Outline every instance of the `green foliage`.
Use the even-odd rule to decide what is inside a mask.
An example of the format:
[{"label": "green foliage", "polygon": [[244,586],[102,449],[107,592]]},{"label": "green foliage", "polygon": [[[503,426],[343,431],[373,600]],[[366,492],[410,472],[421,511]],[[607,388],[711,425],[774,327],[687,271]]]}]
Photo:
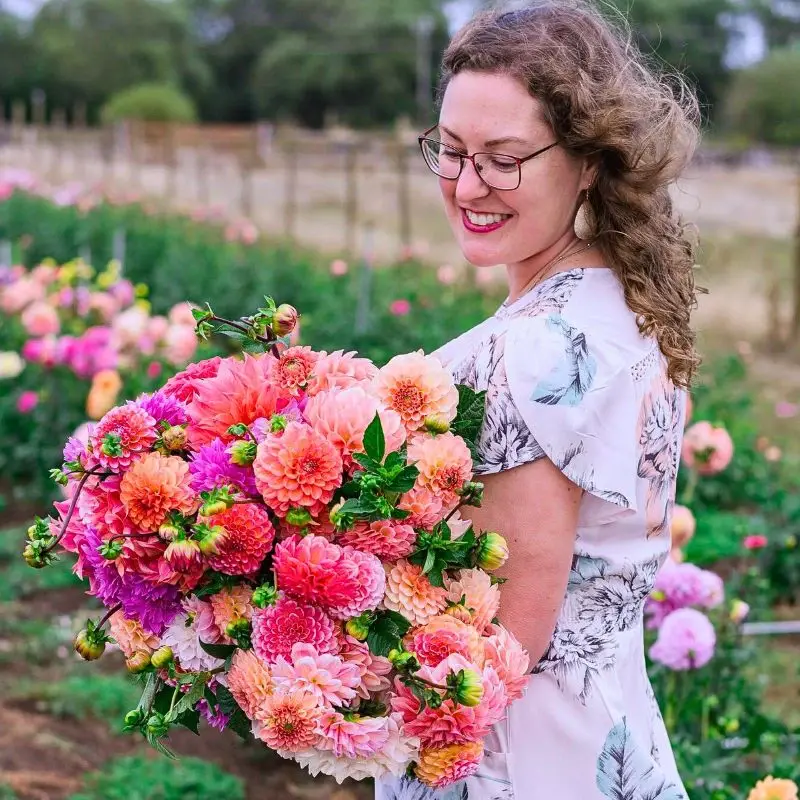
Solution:
[{"label": "green foliage", "polygon": [[162,758],[125,757],[110,761],[102,770],[87,776],[85,790],[70,796],[69,800],[220,800],[245,800],[244,787],[240,779],[227,773],[215,765],[193,758],[187,758],[177,762],[168,761]]},{"label": "green foliage", "polygon": [[193,101],[176,87],[170,84],[146,83],[125,89],[113,95],[103,107],[101,116],[104,123],[112,123],[125,120],[133,120],[163,122],[179,122],[188,123],[196,120],[197,114]]},{"label": "green foliage", "polygon": [[19,800],[18,796],[11,787],[5,784],[0,784],[0,800]]},{"label": "green foliage", "polygon": [[729,92],[725,109],[726,121],[733,133],[746,138],[750,142],[792,147],[800,145],[800,95],[797,84],[800,73],[800,48],[787,47],[771,52],[765,60],[737,74]]}]

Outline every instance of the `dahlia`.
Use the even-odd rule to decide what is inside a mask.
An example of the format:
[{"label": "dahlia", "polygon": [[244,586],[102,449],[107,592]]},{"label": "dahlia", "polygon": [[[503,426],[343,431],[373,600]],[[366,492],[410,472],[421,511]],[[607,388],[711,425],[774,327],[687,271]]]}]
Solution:
[{"label": "dahlia", "polygon": [[277,361],[270,353],[257,357],[246,355],[242,361],[231,358],[222,362],[216,375],[198,382],[195,387],[195,394],[188,406],[191,423],[187,430],[190,444],[196,449],[216,438],[227,442],[232,438],[227,429],[237,423],[249,424],[260,417],[271,418],[291,397],[275,384],[273,374]]},{"label": "dahlia", "polygon": [[416,483],[413,488],[401,498],[397,507],[410,512],[410,516],[405,519],[405,523],[415,528],[432,529],[443,517],[443,502],[441,497],[434,495],[432,491]]},{"label": "dahlia", "polygon": [[787,779],[777,779],[771,776],[767,777],[757,782],[755,786],[748,795],[747,800],[798,800],[798,786],[794,781]]},{"label": "dahlia", "polygon": [[346,663],[355,665],[359,669],[360,682],[356,690],[358,696],[368,701],[374,694],[390,689],[391,683],[387,677],[392,670],[392,666],[388,659],[371,653],[367,644],[345,635],[342,639],[340,656]]},{"label": "dahlia", "polygon": [[320,747],[330,750],[337,756],[353,759],[370,758],[383,749],[389,738],[389,717],[356,717],[350,720],[338,712],[332,710],[322,713],[320,727],[323,738]]},{"label": "dahlia", "polygon": [[225,640],[224,633],[217,624],[212,602],[191,595],[183,600],[183,608],[191,621],[201,641],[208,643],[218,643]]},{"label": "dahlia", "polygon": [[458,503],[457,491],[461,489],[464,483],[472,478],[473,466],[470,452],[464,440],[448,432],[437,436],[426,436],[416,437],[408,446],[408,461],[414,463],[420,473],[417,479],[417,484],[428,489],[436,496],[440,497],[447,508]]},{"label": "dahlia", "polygon": [[442,747],[421,750],[415,772],[418,779],[427,786],[436,789],[443,789],[451,784],[474,775],[478,770],[483,754],[483,742],[466,742],[468,743],[446,745]]},{"label": "dahlia", "polygon": [[297,422],[290,422],[281,435],[269,436],[259,444],[253,467],[257,487],[267,505],[279,516],[284,517],[291,507],[305,507],[314,516],[319,515],[331,500],[334,492],[341,484],[343,466],[341,457],[334,444],[309,427]]},{"label": "dahlia", "polygon": [[186,404],[180,401],[175,397],[166,393],[162,390],[151,394],[143,394],[137,398],[136,403],[143,409],[158,423],[165,422],[172,426],[178,426],[187,424],[189,420]]},{"label": "dahlia", "polygon": [[151,653],[161,645],[158,637],[146,631],[137,620],[128,618],[119,610],[109,618],[109,625],[111,636],[125,656],[129,657],[137,650]]},{"label": "dahlia", "polygon": [[172,511],[188,514],[194,511],[198,504],[198,497],[192,490],[188,464],[177,456],[165,456],[157,452],[147,454],[133,464],[123,476],[120,487],[120,499],[133,523],[143,531],[156,531]]},{"label": "dahlia", "polygon": [[355,386],[345,389],[337,389],[321,393],[309,399],[303,414],[309,424],[319,433],[336,445],[342,457],[345,468],[349,471],[356,465],[352,455],[364,451],[363,439],[365,431],[378,413],[383,429],[387,452],[397,451],[405,443],[406,434],[399,416],[396,412],[382,407],[378,400],[361,386]]},{"label": "dahlia", "polygon": [[131,401],[124,405],[114,408],[102,417],[95,427],[90,438],[92,458],[105,469],[114,472],[121,472],[128,468],[136,458],[149,451],[157,438],[156,421],[143,409]]},{"label": "dahlia", "polygon": [[490,625],[489,630],[489,636],[483,640],[486,663],[494,668],[505,687],[506,694],[510,702],[516,701],[522,697],[528,684],[530,665],[529,656],[517,639],[506,629],[500,625]]},{"label": "dahlia", "polygon": [[91,594],[99,599],[104,606],[110,607],[118,603],[123,584],[123,580],[113,563],[105,559],[99,552],[102,541],[94,528],[86,527],[82,536],[76,539],[78,557],[72,571],[82,580],[88,580]]},{"label": "dahlia", "polygon": [[433,586],[422,572],[422,567],[412,564],[405,560],[401,560],[385,567],[387,576],[384,603],[386,608],[401,613],[414,625],[424,625],[428,620],[442,612],[446,606],[447,592],[442,588]]},{"label": "dahlia", "polygon": [[190,403],[197,392],[200,382],[215,377],[223,361],[222,357],[216,356],[215,357],[187,365],[185,369],[169,379],[161,389],[163,393],[183,403]]},{"label": "dahlia", "polygon": [[63,452],[63,458],[64,462],[78,461],[82,464],[86,463],[87,452],[86,448],[88,444],[89,438],[94,428],[94,423],[84,423],[76,429],[66,442]]},{"label": "dahlia", "polygon": [[[339,535],[339,533],[329,519],[323,514],[321,518],[314,520],[309,524],[308,529],[316,536],[322,537],[330,541],[334,541]],[[306,535],[306,526],[300,527],[289,524],[285,519],[280,519],[278,523],[277,536],[278,540],[282,541],[293,536],[302,536]]]},{"label": "dahlia", "polygon": [[343,757],[338,757],[330,750],[311,749],[288,755],[293,757],[303,769],[307,769],[312,776],[323,774],[332,776],[338,783],[342,783],[345,779],[364,780],[371,778],[378,780],[390,776],[400,777],[406,770],[409,763],[418,756],[418,740],[401,734],[398,715],[386,716],[388,737],[383,747],[371,758],[352,759]]},{"label": "dahlia", "polygon": [[716,474],[724,470],[732,460],[734,449],[734,445],[729,433],[725,428],[714,426],[707,421],[700,421],[689,427],[685,432],[682,445],[682,457],[687,466],[702,475],[711,475]]},{"label": "dahlia", "polygon": [[214,570],[233,576],[249,576],[256,572],[271,548],[275,537],[275,532],[266,509],[258,505],[248,503],[235,505],[221,513],[201,520],[213,526],[221,526],[225,531],[225,535],[220,539],[216,553],[208,557],[208,562]]},{"label": "dahlia", "polygon": [[329,600],[331,604],[329,613],[336,619],[346,620],[358,616],[365,611],[377,608],[383,598],[386,584],[386,575],[380,560],[374,555],[345,546],[343,550],[343,557],[340,561],[338,571],[339,580],[335,586],[336,592],[330,594]]},{"label": "dahlia", "polygon": [[289,754],[302,751],[316,746],[319,740],[319,723],[322,711],[314,694],[303,691],[286,692],[277,690],[262,700],[255,713],[257,736],[271,748]]},{"label": "dahlia", "polygon": [[294,692],[299,690],[309,692],[317,697],[319,703],[323,705],[344,706],[356,697],[356,688],[360,683],[360,671],[356,665],[345,663],[339,656],[328,653],[319,653],[312,645],[298,643],[293,646],[290,661],[280,655],[271,666],[271,674],[276,690],[281,690]]},{"label": "dahlia", "polygon": [[378,372],[377,368],[369,359],[357,357],[354,352],[345,353],[341,350],[328,354],[324,351],[320,352],[306,390],[309,396],[313,396],[321,392],[337,388],[344,389],[360,383],[365,383],[372,380]]},{"label": "dahlia", "polygon": [[[217,704],[213,711],[205,697],[203,697],[197,703],[196,708],[199,712],[201,717],[205,720],[208,725],[216,730],[221,731],[226,729],[230,721],[231,716],[223,712]],[[212,679],[209,685],[213,683]]]},{"label": "dahlia", "polygon": [[128,617],[137,619],[145,630],[156,635],[161,635],[165,629],[174,619],[181,609],[180,594],[175,586],[150,583],[134,573],[129,572],[125,576],[119,595],[119,600],[122,604],[123,613]]},{"label": "dahlia", "polygon": [[251,650],[246,650],[237,649],[233,657],[230,669],[227,674],[228,688],[236,701],[248,718],[252,719],[264,701],[273,691],[273,682],[267,665]]},{"label": "dahlia", "polygon": [[480,634],[473,626],[460,621],[452,616],[442,615],[431,618],[425,625],[413,629],[407,636],[406,648],[413,652],[421,664],[431,667],[436,667],[451,654],[458,653],[479,667],[482,667],[484,660],[484,646]]},{"label": "dahlia", "polygon": [[646,602],[645,611],[648,628],[658,628],[666,617],[675,610],[692,606],[699,606],[703,608],[711,608],[720,604],[724,598],[724,585],[720,577],[691,563],[683,563],[667,562],[656,575],[653,589]]},{"label": "dahlia", "polygon": [[275,374],[275,381],[279,386],[295,395],[305,386],[320,355],[307,346],[298,346],[288,348],[281,354]]},{"label": "dahlia", "polygon": [[161,639],[161,644],[171,648],[182,670],[192,672],[210,671],[223,665],[224,661],[216,658],[205,652],[200,645],[201,637],[199,632],[200,616],[183,613],[175,618],[172,623],[168,626]]},{"label": "dahlia", "polygon": [[252,589],[245,585],[239,585],[224,589],[208,598],[213,614],[214,624],[219,631],[224,633],[230,624],[243,620],[251,621],[254,609],[251,603]]},{"label": "dahlia", "polygon": [[220,487],[232,485],[244,494],[250,496],[257,496],[258,492],[252,470],[232,463],[225,443],[221,439],[217,438],[204,445],[193,455],[189,465],[189,469],[192,476],[191,483],[193,489],[198,492],[209,491]]},{"label": "dahlia", "polygon": [[659,629],[657,641],[651,647],[649,653],[651,658],[673,670],[680,671],[701,668],[711,660],[714,654],[716,642],[716,635],[713,625],[702,612],[691,608],[681,608],[670,613],[663,621]]},{"label": "dahlia", "polygon": [[263,610],[255,610],[252,617],[252,641],[255,652],[267,663],[272,663],[280,657],[290,659],[294,644],[301,643],[312,645],[319,653],[337,653],[339,646],[335,631],[335,623],[319,608],[308,605],[302,605],[287,597],[281,596],[276,604]]},{"label": "dahlia", "polygon": [[459,603],[461,598],[465,598],[464,604],[472,613],[474,625],[481,634],[497,615],[499,609],[500,595],[499,587],[492,584],[490,576],[484,571],[477,569],[461,569],[456,580],[446,579],[447,599],[454,603]]},{"label": "dahlia", "polygon": [[373,389],[384,404],[398,413],[409,433],[419,430],[423,425],[426,418],[435,415],[449,423],[455,418],[458,402],[458,393],[451,376],[435,357],[425,355],[421,351],[396,356],[380,369],[373,382]]},{"label": "dahlia", "polygon": [[358,524],[352,529],[341,534],[338,539],[339,544],[351,546],[356,549],[370,553],[384,561],[394,561],[407,556],[414,550],[417,534],[411,525],[396,521],[381,520],[368,524],[364,523]]},{"label": "dahlia", "polygon": [[[73,513],[63,537],[60,541],[60,546],[65,550],[72,553],[78,553],[79,544],[86,532],[86,527],[78,513]],[[69,509],[72,499],[54,502],[54,507],[58,516],[49,518],[50,534],[58,538]],[[69,497],[73,497],[74,485],[69,487]]]}]

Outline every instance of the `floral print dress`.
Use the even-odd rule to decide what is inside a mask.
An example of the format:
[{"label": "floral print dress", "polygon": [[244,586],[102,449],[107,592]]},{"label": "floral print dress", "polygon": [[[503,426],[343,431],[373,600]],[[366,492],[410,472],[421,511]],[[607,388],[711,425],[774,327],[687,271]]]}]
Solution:
[{"label": "floral print dress", "polygon": [[456,381],[487,392],[487,409],[479,447],[478,474],[491,474],[546,457],[584,490],[571,571],[563,603],[550,646],[532,672],[525,696],[510,707],[507,718],[497,725],[486,742],[486,754],[477,775],[444,790],[434,791],[407,777],[377,785],[378,800],[686,800],[661,715],[646,673],[643,638],[643,605],[670,547],[669,523],[674,497],[685,411],[685,393],[675,388],[666,375],[666,362],[654,340],[641,335],[615,275],[607,268],[586,268],[555,274],[515,302],[503,304],[494,316],[441,348],[436,354],[451,371]]}]

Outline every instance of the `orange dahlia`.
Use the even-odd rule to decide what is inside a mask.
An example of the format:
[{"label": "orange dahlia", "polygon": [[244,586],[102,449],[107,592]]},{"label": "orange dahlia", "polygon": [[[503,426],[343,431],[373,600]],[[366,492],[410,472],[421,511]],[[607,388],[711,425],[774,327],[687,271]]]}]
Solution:
[{"label": "orange dahlia", "polygon": [[777,779],[770,776],[759,781],[749,794],[746,800],[798,800],[798,788],[795,782],[787,779]]},{"label": "orange dahlia", "polygon": [[176,456],[165,456],[155,452],[147,454],[133,464],[123,477],[120,486],[120,499],[133,523],[141,530],[147,532],[157,531],[159,527],[166,519],[169,512],[176,511],[186,514],[193,512],[198,504],[198,498],[191,488],[191,477],[188,463]]},{"label": "orange dahlia", "polygon": [[455,418],[458,402],[458,393],[451,376],[436,358],[425,355],[421,351],[395,356],[380,370],[373,382],[373,389],[385,405],[399,413],[409,434],[422,428],[426,418],[436,416],[448,423]]},{"label": "orange dahlia", "polygon": [[429,580],[422,572],[422,568],[403,559],[390,566],[386,566],[387,577],[384,601],[386,608],[402,614],[414,625],[423,625],[443,611],[446,605],[447,593],[444,589],[432,585]]},{"label": "orange dahlia", "polygon": [[335,445],[308,426],[297,422],[290,422],[281,435],[268,435],[259,445],[253,467],[257,487],[267,505],[279,516],[284,517],[291,507],[306,507],[313,516],[320,514],[330,501],[336,488],[341,484],[343,465],[341,456]]},{"label": "orange dahlia", "polygon": [[408,461],[414,463],[419,471],[417,484],[428,489],[436,496],[441,498],[445,506],[451,506],[458,501],[457,491],[461,489],[464,483],[472,478],[473,466],[470,452],[464,440],[449,432],[436,436],[418,436],[408,446]]},{"label": "orange dahlia", "polygon": [[475,774],[477,770],[483,755],[483,742],[469,742],[462,744],[453,744],[438,748],[424,749],[420,752],[418,763],[415,771],[419,780],[428,786],[437,789],[441,789],[451,784]]},{"label": "orange dahlia", "polygon": [[300,389],[304,388],[320,355],[307,346],[288,347],[281,355],[275,373],[275,379],[279,386],[293,394],[297,394]]},{"label": "orange dahlia", "polygon": [[446,582],[448,599],[454,603],[459,603],[461,598],[465,598],[463,604],[471,611],[474,625],[479,632],[483,633],[486,628],[497,614],[499,608],[500,598],[499,586],[492,585],[490,576],[485,572],[479,569],[461,569],[458,574],[457,579]]},{"label": "orange dahlia", "polygon": [[227,676],[228,688],[238,704],[249,718],[254,718],[264,701],[273,692],[273,682],[267,665],[251,650],[245,650],[237,649],[233,657]]},{"label": "orange dahlia", "polygon": [[208,558],[211,568],[228,575],[239,576],[247,576],[257,571],[272,546],[275,536],[275,532],[268,513],[264,507],[250,503],[235,504],[224,512],[202,520],[213,526],[221,526],[225,531],[219,542],[216,553]]},{"label": "orange dahlia", "polygon": [[216,594],[212,595],[209,599],[213,613],[214,623],[219,630],[224,633],[229,624],[244,620],[251,620],[254,610],[251,603],[252,589],[244,585],[239,585],[229,588],[224,588]]},{"label": "orange dahlia", "polygon": [[480,635],[474,627],[448,615],[440,615],[430,619],[426,624],[412,630],[406,638],[406,647],[415,654],[420,663],[434,668],[451,654],[458,653],[479,667],[483,667],[484,657],[484,646]]},{"label": "orange dahlia", "polygon": [[126,618],[122,611],[118,611],[109,618],[110,634],[126,657],[130,657],[136,650],[151,653],[159,647],[160,642],[159,637],[147,632],[138,620]]},{"label": "orange dahlia", "polygon": [[329,354],[323,351],[320,353],[307,387],[308,396],[313,396],[321,392],[336,388],[346,388],[361,383],[370,381],[377,373],[377,368],[369,359],[357,357],[354,352],[345,353],[340,349]]}]

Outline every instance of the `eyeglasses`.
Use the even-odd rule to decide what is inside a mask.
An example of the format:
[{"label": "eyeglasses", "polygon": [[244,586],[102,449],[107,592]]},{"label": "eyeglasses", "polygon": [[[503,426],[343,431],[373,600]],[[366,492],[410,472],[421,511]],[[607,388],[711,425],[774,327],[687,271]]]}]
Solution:
[{"label": "eyeglasses", "polygon": [[521,165],[560,144],[555,142],[523,158],[495,153],[475,153],[470,155],[442,142],[439,137],[430,137],[438,128],[437,124],[418,137],[423,157],[430,170],[439,177],[449,180],[457,180],[460,176],[467,160],[471,161],[476,172],[482,181],[491,188],[504,191],[514,190],[519,187],[522,178]]}]

